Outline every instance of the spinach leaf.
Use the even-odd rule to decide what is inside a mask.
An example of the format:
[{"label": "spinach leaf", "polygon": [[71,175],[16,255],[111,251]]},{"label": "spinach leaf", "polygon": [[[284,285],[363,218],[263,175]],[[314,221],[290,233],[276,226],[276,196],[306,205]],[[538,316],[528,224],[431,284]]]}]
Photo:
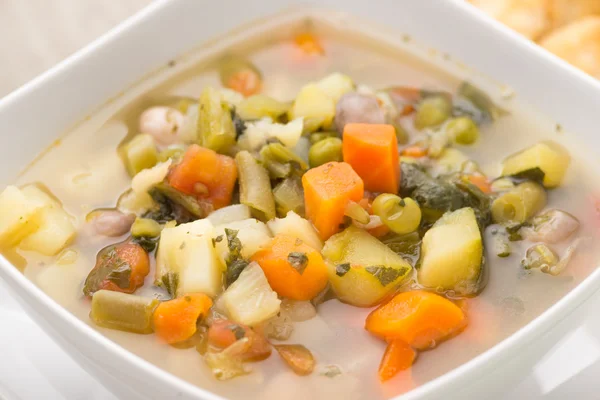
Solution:
[{"label": "spinach leaf", "polygon": [[400,268],[394,268],[388,267],[381,265],[371,266],[365,268],[366,271],[371,274],[378,279],[382,286],[386,286],[395,281],[399,277],[406,273],[407,269],[406,267]]},{"label": "spinach leaf", "polygon": [[345,263],[337,265],[336,266],[336,275],[340,277],[342,277],[349,271],[351,267],[349,263]]},{"label": "spinach leaf", "polygon": [[308,257],[306,253],[300,252],[292,252],[288,254],[288,258],[287,259],[290,264],[293,267],[301,274],[303,273],[306,268],[308,264]]},{"label": "spinach leaf", "polygon": [[242,245],[241,241],[237,236],[239,231],[225,228],[225,233],[228,243],[229,254],[225,260],[227,268],[225,274],[225,282],[227,287],[237,280],[239,276],[249,263],[249,262],[243,259],[241,255]]},{"label": "spinach leaf", "polygon": [[174,272],[168,272],[161,277],[161,284],[169,294],[173,298],[175,298],[179,282],[179,274]]},{"label": "spinach leaf", "polygon": [[545,172],[538,167],[534,167],[517,173],[516,174],[500,177],[503,178],[507,178],[513,181],[513,183],[518,184],[527,181],[532,181],[537,183],[543,186],[543,181],[545,177]]}]

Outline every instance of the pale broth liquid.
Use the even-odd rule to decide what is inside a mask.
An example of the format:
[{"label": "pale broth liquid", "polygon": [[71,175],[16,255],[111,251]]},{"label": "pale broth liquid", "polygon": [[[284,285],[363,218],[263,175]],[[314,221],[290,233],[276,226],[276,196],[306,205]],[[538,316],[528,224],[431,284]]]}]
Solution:
[{"label": "pale broth liquid", "polygon": [[[85,215],[93,209],[114,206],[119,195],[129,188],[130,180],[115,149],[128,135],[136,133],[137,119],[142,110],[171,96],[197,97],[205,85],[220,86],[214,63],[223,50],[215,48],[188,55],[170,67],[148,78],[102,108],[70,132],[21,175],[17,183],[43,182],[75,218],[80,232],[71,248],[77,255],[75,261],[57,263],[57,259],[19,251],[27,263],[23,273],[73,314],[125,348],[154,364],[192,383],[226,397],[250,399],[329,399],[390,398],[435,378],[469,360],[510,335],[540,314],[583,280],[595,267],[598,258],[593,245],[580,249],[566,271],[555,277],[536,271],[526,274],[519,265],[529,242],[513,242],[511,257],[502,259],[487,251],[488,285],[479,297],[468,300],[469,325],[463,333],[432,350],[420,354],[410,373],[402,373],[384,385],[378,381],[376,372],[386,344],[371,336],[363,328],[369,309],[361,309],[330,300],[319,306],[317,318],[295,324],[294,333],[287,343],[302,343],[313,352],[317,361],[316,371],[308,377],[295,376],[274,352],[266,361],[251,364],[252,374],[223,382],[215,380],[195,349],[176,349],[159,343],[155,336],[131,334],[97,327],[88,318],[90,303],[82,296],[82,284],[95,262],[96,252],[119,239],[91,236],[85,226]],[[402,85],[454,91],[462,79],[469,79],[469,70],[454,67],[455,75],[447,73],[407,52],[325,24],[316,24],[311,27],[320,32],[326,56],[304,57],[290,39],[293,28],[281,29],[279,35],[270,33],[268,42],[254,40],[232,45],[234,50],[249,57],[264,74],[264,93],[282,100],[292,100],[302,85],[336,71],[346,73],[357,82],[377,89],[395,85]],[[511,113],[483,129],[480,144],[461,148],[490,176],[497,176],[501,159],[543,138],[565,142],[572,155],[579,154],[567,134],[558,134],[554,124],[534,114],[514,99],[502,103]],[[594,180],[588,168],[574,157],[565,184],[549,193],[549,206],[569,211],[583,223],[576,236],[589,238],[596,244],[598,237],[593,220],[595,216],[589,197]],[[152,272],[138,293],[153,295]],[[343,373],[333,377],[326,376],[336,367]]]}]

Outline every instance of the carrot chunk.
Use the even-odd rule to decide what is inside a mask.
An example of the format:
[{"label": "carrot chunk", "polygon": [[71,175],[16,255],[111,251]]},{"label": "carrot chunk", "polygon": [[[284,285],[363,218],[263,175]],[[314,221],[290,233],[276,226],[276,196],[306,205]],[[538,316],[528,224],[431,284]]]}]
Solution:
[{"label": "carrot chunk", "polygon": [[467,179],[473,184],[479,188],[482,192],[487,194],[491,193],[491,186],[489,181],[487,177],[486,176],[478,175],[470,175]]},{"label": "carrot chunk", "polygon": [[261,267],[272,289],[281,296],[296,300],[311,300],[324,289],[328,281],[327,268],[320,253],[297,238],[286,235],[277,235],[266,247],[254,254],[252,260],[257,262]]},{"label": "carrot chunk", "polygon": [[231,157],[221,155],[210,149],[204,148],[194,144],[189,147],[184,155],[183,160],[173,168],[168,177],[168,181],[171,186],[183,193],[196,196],[199,200],[203,200],[209,202],[215,210],[230,204],[234,187],[237,179],[237,170],[235,162]]},{"label": "carrot chunk", "polygon": [[212,304],[212,300],[208,296],[198,293],[193,294],[188,294],[175,299],[163,302],[159,304],[154,313],[153,318],[154,329],[158,337],[166,343],[172,344],[184,341],[193,336],[197,329],[197,321],[202,316],[206,316]]},{"label": "carrot chunk", "polygon": [[428,153],[427,149],[419,146],[409,146],[411,147],[404,148],[401,153],[403,157],[404,156],[416,158],[426,157]]},{"label": "carrot chunk", "polygon": [[460,332],[466,325],[466,318],[464,312],[455,304],[443,297],[433,293],[418,290],[398,294],[392,300],[373,311],[366,319],[365,329],[377,336],[385,338],[394,338],[402,340],[410,346],[418,350],[424,350],[433,347],[440,342]]},{"label": "carrot chunk", "polygon": [[389,342],[381,361],[378,373],[380,381],[383,382],[388,380],[395,376],[400,371],[405,370],[411,367],[416,357],[416,352],[410,346],[400,339],[391,339]]},{"label": "carrot chunk", "polygon": [[294,38],[295,44],[306,54],[313,55],[324,55],[324,49],[320,42],[316,36],[310,33],[303,33],[298,35]]},{"label": "carrot chunk", "polygon": [[319,233],[320,237],[325,240],[334,234],[340,231],[340,225],[344,220],[344,212],[349,201],[359,202],[363,197],[364,189],[363,181],[356,173],[348,163],[331,162],[309,170],[303,175],[302,180],[304,191],[306,217],[311,221]]},{"label": "carrot chunk", "polygon": [[394,127],[390,125],[380,124],[353,124],[345,124],[343,136],[343,155],[344,161],[351,165],[364,182],[365,189],[374,192],[397,193],[400,181],[400,171],[398,145]]}]

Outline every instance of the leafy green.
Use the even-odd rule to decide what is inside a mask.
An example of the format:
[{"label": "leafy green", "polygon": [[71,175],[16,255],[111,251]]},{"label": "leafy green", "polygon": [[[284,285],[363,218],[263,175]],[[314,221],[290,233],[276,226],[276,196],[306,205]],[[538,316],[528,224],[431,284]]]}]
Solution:
[{"label": "leafy green", "polygon": [[178,224],[190,222],[197,218],[183,207],[175,203],[162,193],[155,189],[151,189],[149,193],[156,204],[155,208],[149,211],[142,216],[146,218],[152,219],[160,223],[165,223],[173,220],[177,221]]},{"label": "leafy green", "polygon": [[288,254],[288,258],[287,259],[290,264],[294,268],[301,274],[303,274],[303,273],[306,268],[308,264],[308,257],[306,253],[300,252],[292,252]]},{"label": "leafy green", "polygon": [[336,265],[336,275],[340,277],[343,277],[350,269],[350,263],[344,263],[342,264]]},{"label": "leafy green", "polygon": [[87,277],[84,284],[83,292],[85,296],[91,296],[98,290],[102,288],[103,284],[107,281],[113,283],[122,289],[127,289],[130,285],[130,278],[132,270],[131,265],[126,261],[121,258],[116,250],[116,245],[111,245],[101,250],[98,254],[96,264]]},{"label": "leafy green", "polygon": [[402,235],[391,233],[381,238],[381,241],[393,251],[407,261],[414,267],[415,267],[420,257],[421,243],[421,236],[416,232],[413,233]]},{"label": "leafy green", "polygon": [[272,179],[278,179],[285,178],[292,175],[301,175],[309,168],[305,161],[292,151],[280,143],[271,143],[264,146],[260,151],[260,156],[263,166],[268,170],[269,174]]},{"label": "leafy green", "polygon": [[152,238],[143,236],[141,237],[134,237],[132,241],[134,243],[138,244],[148,253],[150,253],[156,249],[157,243],[157,238]]},{"label": "leafy green", "polygon": [[511,180],[516,184],[521,183],[525,181],[532,181],[542,185],[545,177],[545,172],[538,167],[534,167],[517,173],[516,174],[500,177],[499,179],[503,178],[507,178]]},{"label": "leafy green", "polygon": [[183,193],[165,183],[159,183],[153,188],[156,190],[173,203],[179,205],[196,218],[204,218],[212,211],[207,203],[200,202],[194,197]]},{"label": "leafy green", "polygon": [[162,275],[161,280],[161,284],[169,294],[172,298],[176,297],[176,293],[179,282],[179,274],[175,272],[170,271]]},{"label": "leafy green", "polygon": [[239,231],[226,228],[225,233],[228,243],[229,253],[225,261],[227,268],[225,274],[226,287],[230,285],[237,280],[242,271],[248,266],[249,262],[241,257],[242,243],[237,236]]},{"label": "leafy green", "polygon": [[393,268],[387,267],[383,265],[379,265],[375,266],[369,266],[364,269],[378,279],[382,286],[386,286],[391,283],[395,281],[398,277],[403,275],[407,272],[407,268]]}]

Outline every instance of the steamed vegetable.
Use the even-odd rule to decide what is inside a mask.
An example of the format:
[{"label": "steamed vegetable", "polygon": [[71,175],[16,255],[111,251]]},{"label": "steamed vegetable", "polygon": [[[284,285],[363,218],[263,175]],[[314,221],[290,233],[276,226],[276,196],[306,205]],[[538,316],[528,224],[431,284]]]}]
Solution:
[{"label": "steamed vegetable", "polygon": [[362,179],[357,175],[349,164],[332,162],[309,170],[302,178],[307,218],[313,223],[320,235],[321,239],[325,240],[340,230],[340,225],[343,221],[345,209],[349,201],[360,201],[363,197],[364,188]]},{"label": "steamed vegetable", "polygon": [[238,324],[227,320],[218,320],[210,325],[208,332],[208,339],[209,345],[219,348],[227,348],[239,340],[246,338],[250,341],[250,347],[244,352],[239,355],[242,360],[247,361],[259,361],[268,358],[271,354],[271,346],[267,340],[260,334],[256,332],[251,328],[242,324]]},{"label": "steamed vegetable", "polygon": [[235,163],[232,158],[218,154],[212,150],[195,145],[188,146],[188,148],[181,162],[173,168],[168,177],[168,181],[169,185],[185,194],[194,196],[199,200],[210,204],[215,210],[229,205],[231,202],[233,190],[237,177],[237,171]]},{"label": "steamed vegetable", "polygon": [[150,134],[138,134],[121,148],[121,153],[124,159],[125,165],[130,176],[134,176],[142,170],[153,167],[158,161],[158,154],[154,140]]},{"label": "steamed vegetable", "polygon": [[156,237],[160,235],[162,229],[161,225],[157,222],[151,219],[145,218],[136,218],[131,228],[131,233],[133,237],[143,237],[152,238]]},{"label": "steamed vegetable", "polygon": [[262,269],[272,289],[281,296],[295,300],[311,300],[324,289],[327,283],[327,270],[320,253],[297,237],[285,235],[276,235],[269,244],[253,255],[252,260],[258,263]]},{"label": "steamed vegetable", "polygon": [[465,116],[450,119],[445,127],[446,132],[453,141],[459,144],[466,145],[470,145],[477,141],[479,134],[479,130],[477,126],[474,121],[470,118]]},{"label": "steamed vegetable", "polygon": [[566,149],[557,143],[552,141],[542,141],[520,152],[510,156],[504,160],[503,164],[502,175],[507,176],[514,175],[532,169],[539,168],[544,174],[543,181],[544,187],[551,188],[559,186],[562,182],[570,161],[570,157]]},{"label": "steamed vegetable", "polygon": [[355,84],[349,76],[337,72],[329,75],[323,78],[317,82],[317,86],[322,89],[325,93],[337,103],[342,96],[347,93],[351,92],[354,88]]},{"label": "steamed vegetable", "polygon": [[350,92],[342,95],[336,105],[335,122],[336,130],[341,134],[344,130],[346,125],[351,123],[374,124],[384,124],[386,121],[385,112],[374,95],[367,94],[363,94],[355,92]]},{"label": "steamed vegetable", "polygon": [[408,345],[400,339],[391,339],[388,344],[380,364],[378,372],[379,378],[382,383],[390,379],[401,371],[411,367],[416,357],[416,352]]},{"label": "steamed vegetable", "polygon": [[316,362],[311,352],[304,346],[295,344],[295,345],[282,344],[280,345],[273,345],[281,357],[292,370],[295,374],[302,376],[308,375],[312,373]]},{"label": "steamed vegetable", "polygon": [[420,103],[414,120],[415,127],[420,130],[426,128],[436,127],[446,121],[451,115],[452,107],[452,103],[449,97],[442,95],[433,95],[425,97]]},{"label": "steamed vegetable", "polygon": [[214,226],[216,226],[239,221],[251,218],[251,214],[250,209],[248,206],[241,204],[235,204],[220,209],[215,211],[210,214],[207,218]]},{"label": "steamed vegetable", "polygon": [[34,232],[40,227],[42,212],[46,206],[36,198],[28,198],[20,189],[15,186],[7,186],[0,195],[0,243],[2,247],[10,247],[16,245],[25,237]]},{"label": "steamed vegetable", "polygon": [[226,151],[235,144],[236,132],[231,116],[229,106],[224,102],[220,93],[212,87],[206,87],[199,98],[198,128],[198,143],[203,147],[222,153]]},{"label": "steamed vegetable", "polygon": [[186,293],[203,293],[211,297],[218,295],[222,289],[222,267],[212,242],[215,235],[213,227],[209,220],[203,219],[173,227],[167,227],[162,230],[156,260],[156,267],[155,284],[162,286],[174,297],[179,297]]},{"label": "steamed vegetable", "polygon": [[277,213],[279,216],[286,215],[290,212],[294,212],[301,215],[304,215],[305,204],[304,203],[304,195],[301,180],[295,177],[289,177],[280,182],[273,190],[273,194],[276,206]]},{"label": "steamed vegetable", "polygon": [[34,232],[30,234],[20,242],[19,247],[24,250],[35,251],[48,256],[53,256],[57,254],[71,243],[75,237],[76,231],[71,216],[66,213],[60,203],[35,185],[28,185],[21,190],[22,194],[26,196],[28,200],[43,204],[43,208],[39,217],[39,228]]},{"label": "steamed vegetable", "polygon": [[322,253],[327,263],[327,270],[331,287],[340,300],[356,306],[367,307],[375,305],[395,290],[399,285],[409,274],[412,268],[406,261],[364,230],[352,226],[341,232],[331,237],[325,244]]},{"label": "steamed vegetable", "polygon": [[154,312],[159,303],[158,299],[149,298],[107,290],[100,290],[93,293],[91,308],[90,317],[95,324],[107,328],[142,334],[153,333],[152,317]]},{"label": "steamed vegetable", "polygon": [[232,89],[245,96],[249,96],[260,92],[262,85],[262,76],[259,70],[249,61],[243,58],[231,55],[225,57],[220,63],[219,70],[220,79],[224,87]]},{"label": "steamed vegetable", "polygon": [[[298,143],[303,132],[304,124],[302,118],[297,118],[285,124],[273,122],[270,118],[264,118],[257,121],[247,123],[244,135],[240,137],[239,142],[240,146],[252,150],[256,150],[270,141],[275,140],[279,141],[287,147],[292,148]],[[243,142],[247,146],[242,146]]]},{"label": "steamed vegetable", "polygon": [[335,101],[320,87],[316,84],[308,84],[300,90],[289,113],[289,120],[297,118],[303,117],[306,125],[304,130],[315,131],[322,126],[326,127],[331,125],[336,112],[335,107]]},{"label": "steamed vegetable", "polygon": [[236,113],[244,120],[256,120],[264,118],[268,118],[275,120],[286,113],[291,106],[287,103],[281,102],[265,95],[260,94],[254,95],[244,99],[240,102],[236,108]]},{"label": "steamed vegetable", "polygon": [[237,280],[223,293],[222,298],[225,308],[233,321],[246,325],[253,326],[265,321],[274,316],[279,312],[281,302],[278,298],[276,293],[271,289],[263,271],[259,265],[255,263],[251,263],[242,272]]},{"label": "steamed vegetable", "polygon": [[397,193],[400,181],[400,172],[398,146],[397,140],[393,126],[389,125],[359,124],[352,123],[345,126],[343,134],[343,153],[344,161],[350,165],[362,179],[366,190],[376,192]]},{"label": "steamed vegetable", "polygon": [[309,165],[313,168],[332,161],[343,161],[342,148],[342,141],[338,138],[329,137],[331,138],[326,138],[317,142],[310,147],[309,156]]},{"label": "steamed vegetable", "polygon": [[128,293],[132,293],[138,288],[143,285],[145,277],[149,272],[149,257],[145,250],[138,244],[126,242],[106,247],[99,252],[97,256],[96,264],[87,277],[85,281],[83,292],[85,296],[91,296],[97,291],[102,289]]},{"label": "steamed vegetable", "polygon": [[371,312],[366,320],[365,329],[378,337],[400,340],[417,350],[426,350],[459,333],[467,325],[466,317],[461,309],[456,305],[443,297],[433,293],[421,290],[399,293],[390,301]]},{"label": "steamed vegetable", "polygon": [[[155,140],[159,145],[166,146],[176,143],[180,138],[179,134],[181,128],[185,125],[183,112],[175,108],[163,106],[155,106],[147,109],[141,114],[139,121],[139,129],[141,133],[151,135],[151,139]],[[152,147],[148,147],[149,154],[156,152],[153,142]],[[142,137],[147,135],[138,135]],[[185,103],[184,99],[181,103]],[[128,144],[133,144],[133,141]],[[133,159],[127,158],[131,161]]]},{"label": "steamed vegetable", "polygon": [[247,205],[251,210],[252,214],[259,220],[266,221],[275,217],[275,204],[268,173],[265,168],[258,163],[250,153],[246,151],[240,151],[235,158],[238,170],[240,191],[240,203]]},{"label": "steamed vegetable", "polygon": [[272,179],[287,178],[287,177],[301,175],[308,167],[305,161],[293,151],[279,143],[272,143],[263,147],[260,152],[260,157],[263,165],[269,172]]},{"label": "steamed vegetable", "polygon": [[421,211],[418,204],[413,200],[409,198],[402,199],[398,196],[391,194],[381,194],[373,201],[372,208],[374,214],[378,216],[389,229],[398,234],[405,234],[413,232],[419,227],[421,220]]},{"label": "steamed vegetable", "polygon": [[[217,255],[223,264],[227,265],[227,260],[231,261],[238,256],[244,259],[248,259],[271,240],[271,233],[264,223],[251,218],[216,226],[214,232],[214,245]],[[231,243],[233,237],[235,237],[235,244]]]},{"label": "steamed vegetable", "polygon": [[167,343],[172,344],[184,341],[193,336],[197,329],[197,322],[199,318],[207,315],[212,303],[211,299],[207,296],[201,293],[190,293],[175,299],[160,303],[154,312],[153,319],[153,324],[155,332],[160,339]]},{"label": "steamed vegetable", "polygon": [[498,223],[510,223],[508,222],[522,223],[526,221],[546,206],[547,196],[543,187],[531,181],[527,181],[518,185],[513,189],[500,195],[492,204],[491,212],[494,221]]},{"label": "steamed vegetable", "polygon": [[126,214],[120,211],[112,209],[99,209],[93,211],[86,215],[86,223],[90,224],[93,230],[96,234],[111,237],[118,237],[128,233],[135,220],[135,215],[131,214]]},{"label": "steamed vegetable", "polygon": [[423,237],[421,252],[421,263],[418,275],[419,283],[427,287],[454,291],[460,294],[473,294],[479,289],[477,282],[482,270],[483,245],[481,235],[473,208],[464,208],[453,212],[444,214]]},{"label": "steamed vegetable", "polygon": [[295,237],[300,239],[307,245],[318,251],[322,250],[323,244],[316,231],[311,223],[294,212],[290,210],[284,218],[275,218],[267,223],[268,227],[275,236],[280,235],[285,235]]}]

